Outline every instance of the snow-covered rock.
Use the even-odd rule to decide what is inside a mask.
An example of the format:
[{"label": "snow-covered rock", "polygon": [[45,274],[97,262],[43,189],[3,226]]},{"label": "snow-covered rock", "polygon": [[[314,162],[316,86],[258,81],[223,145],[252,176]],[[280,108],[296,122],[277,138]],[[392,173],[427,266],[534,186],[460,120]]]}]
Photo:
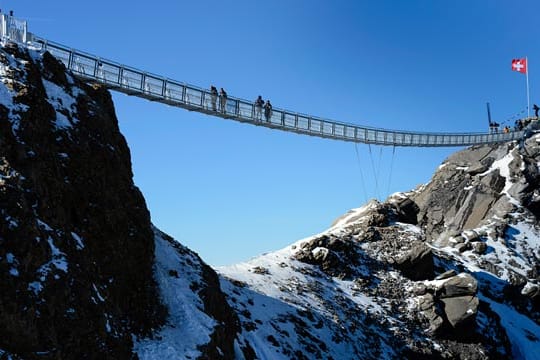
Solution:
[{"label": "snow-covered rock", "polygon": [[231,306],[239,313],[242,325],[242,342],[251,344],[258,359],[312,358],[363,359],[441,358],[478,359],[502,358],[531,359],[540,358],[538,291],[540,262],[540,229],[538,205],[540,152],[536,135],[520,146],[515,143],[470,148],[454,154],[438,169],[430,183],[410,192],[394,194],[384,203],[373,201],[338,218],[327,231],[300,241],[282,250],[264,255],[244,263],[218,269]]}]

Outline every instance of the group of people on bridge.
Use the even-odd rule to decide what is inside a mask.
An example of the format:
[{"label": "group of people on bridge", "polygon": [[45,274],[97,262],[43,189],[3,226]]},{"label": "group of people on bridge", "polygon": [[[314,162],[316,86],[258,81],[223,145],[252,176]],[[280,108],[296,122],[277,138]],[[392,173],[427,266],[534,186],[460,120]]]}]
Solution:
[{"label": "group of people on bridge", "polygon": [[262,117],[262,111],[264,107],[264,113],[266,121],[270,121],[272,117],[272,106],[269,100],[264,101],[261,95],[259,95],[255,101],[255,115],[254,117],[259,120],[262,120],[261,115]]},{"label": "group of people on bridge", "polygon": [[219,96],[219,111],[225,114],[226,110],[227,98],[227,94],[225,90],[221,87],[220,89],[219,95],[217,89],[215,86],[211,85],[210,89],[210,93],[212,108],[213,111],[217,111],[217,100]]},{"label": "group of people on bridge", "polygon": [[[225,90],[221,87],[219,93],[215,86],[211,85],[210,88],[210,98],[212,110],[216,112],[218,111],[218,98],[219,100],[219,111],[223,113],[227,113],[227,94]],[[258,120],[262,120],[262,114],[264,109],[264,115],[267,122],[271,120],[273,113],[272,106],[269,100],[264,101],[260,94],[254,102],[254,112],[253,117]]]}]

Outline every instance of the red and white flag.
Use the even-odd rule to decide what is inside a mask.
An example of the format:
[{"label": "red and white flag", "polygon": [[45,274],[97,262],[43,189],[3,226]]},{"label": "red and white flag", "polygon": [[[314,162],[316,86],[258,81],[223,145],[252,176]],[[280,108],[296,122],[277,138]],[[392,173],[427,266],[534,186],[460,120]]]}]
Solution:
[{"label": "red and white flag", "polygon": [[525,58],[521,59],[513,59],[512,62],[512,69],[513,71],[517,71],[521,73],[526,74],[527,72],[527,59]]}]

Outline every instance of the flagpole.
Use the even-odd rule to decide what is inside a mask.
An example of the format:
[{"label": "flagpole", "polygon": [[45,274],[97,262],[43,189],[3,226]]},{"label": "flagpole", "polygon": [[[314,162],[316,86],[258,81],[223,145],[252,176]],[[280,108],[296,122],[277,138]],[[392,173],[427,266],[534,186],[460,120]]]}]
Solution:
[{"label": "flagpole", "polygon": [[527,93],[527,105],[528,117],[530,117],[530,105],[529,88],[529,82],[528,73],[529,67],[528,58],[526,57],[526,75]]}]

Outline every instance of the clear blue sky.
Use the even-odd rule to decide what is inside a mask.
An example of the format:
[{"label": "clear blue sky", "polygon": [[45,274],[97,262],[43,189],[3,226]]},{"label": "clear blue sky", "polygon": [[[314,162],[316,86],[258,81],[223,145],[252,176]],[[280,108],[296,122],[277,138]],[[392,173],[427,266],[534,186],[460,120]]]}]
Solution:
[{"label": "clear blue sky", "polygon": [[[430,131],[483,131],[487,129],[486,102],[490,102],[494,119],[501,122],[526,108],[526,76],[510,70],[510,59],[529,56],[531,103],[538,102],[536,87],[540,74],[540,3],[533,0],[513,2],[499,0],[455,1],[319,1],[315,0],[239,1],[72,1],[0,0],[2,11],[13,9],[18,17],[28,19],[30,31],[63,44],[177,80],[204,87],[223,87],[232,95],[253,100],[259,94],[279,107],[341,121],[385,128]],[[428,181],[439,164],[456,149],[397,148],[393,157],[392,148],[370,147],[359,145],[360,163],[354,145],[266,129],[196,114],[120,94],[113,94],[120,126],[131,148],[135,181],[144,193],[154,224],[200,254],[211,265],[231,264],[283,246],[323,230],[338,216],[374,197],[384,199],[389,193],[408,190]]]}]

